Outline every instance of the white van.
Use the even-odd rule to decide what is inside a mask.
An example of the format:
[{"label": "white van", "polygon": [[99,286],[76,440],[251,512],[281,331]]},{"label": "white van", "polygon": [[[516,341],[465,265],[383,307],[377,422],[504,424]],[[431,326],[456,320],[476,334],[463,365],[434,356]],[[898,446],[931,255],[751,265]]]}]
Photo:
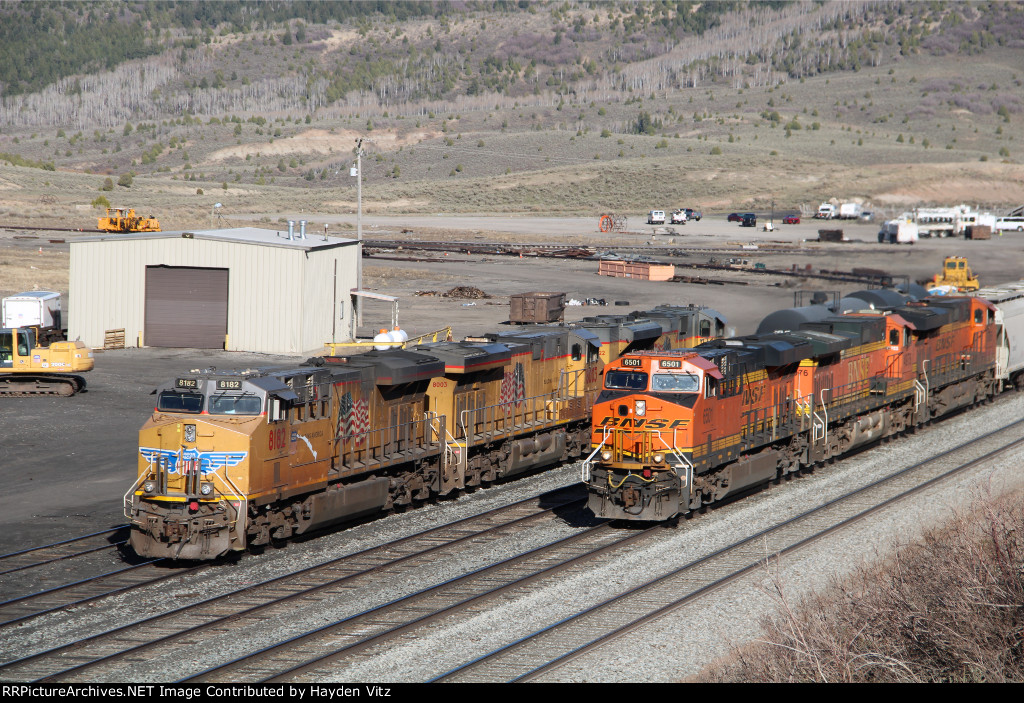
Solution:
[{"label": "white van", "polygon": [[666,216],[665,211],[655,210],[649,212],[647,224],[659,224],[664,225],[666,221]]},{"label": "white van", "polygon": [[999,232],[1008,231],[1013,231],[1024,232],[1024,216],[1009,216],[1007,217],[998,217],[995,221],[994,230]]}]

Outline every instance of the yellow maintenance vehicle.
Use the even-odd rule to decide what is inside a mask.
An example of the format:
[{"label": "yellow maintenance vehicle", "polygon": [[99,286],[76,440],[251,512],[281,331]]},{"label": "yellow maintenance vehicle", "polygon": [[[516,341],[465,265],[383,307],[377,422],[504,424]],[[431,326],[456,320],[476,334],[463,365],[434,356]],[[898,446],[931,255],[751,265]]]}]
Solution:
[{"label": "yellow maintenance vehicle", "polygon": [[93,351],[81,342],[55,341],[47,347],[39,346],[38,339],[39,327],[0,328],[0,396],[13,396],[43,394],[54,394],[69,396],[84,389],[86,384],[84,379],[76,374],[92,370],[94,366]]},{"label": "yellow maintenance vehicle", "polygon": [[955,256],[948,256],[944,261],[942,272],[934,276],[932,281],[927,283],[925,287],[928,291],[961,292],[968,292],[977,291],[980,287],[980,283],[977,277],[973,275],[965,257]]},{"label": "yellow maintenance vehicle", "polygon": [[154,216],[144,217],[136,215],[134,209],[128,208],[106,208],[106,216],[98,218],[98,229],[102,231],[127,233],[128,232],[157,232],[161,231],[159,223]]}]

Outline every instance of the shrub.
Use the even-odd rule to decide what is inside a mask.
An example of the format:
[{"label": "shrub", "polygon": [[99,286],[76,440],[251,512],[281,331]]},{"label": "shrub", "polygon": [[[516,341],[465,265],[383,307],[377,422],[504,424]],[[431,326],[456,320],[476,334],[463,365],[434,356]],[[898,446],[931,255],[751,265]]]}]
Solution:
[{"label": "shrub", "polygon": [[885,564],[860,567],[850,578],[810,597],[800,611],[793,608],[781,583],[774,582],[774,595],[782,613],[767,623],[764,643],[739,651],[733,661],[707,675],[714,680],[756,681],[905,682],[974,682],[1021,681],[1024,677],[1024,660],[1020,655],[1020,635],[1024,621],[1024,506],[1023,496],[1010,494],[1001,498],[980,500],[946,526],[929,532],[901,550]]}]

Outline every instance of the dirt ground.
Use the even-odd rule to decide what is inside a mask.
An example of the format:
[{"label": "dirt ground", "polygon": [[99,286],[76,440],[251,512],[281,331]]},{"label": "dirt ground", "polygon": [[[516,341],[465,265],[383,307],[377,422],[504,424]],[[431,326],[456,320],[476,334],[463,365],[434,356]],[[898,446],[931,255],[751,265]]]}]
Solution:
[{"label": "dirt ground", "polygon": [[[751,333],[766,314],[794,304],[800,291],[838,291],[842,296],[865,286],[816,278],[797,278],[760,273],[752,268],[760,263],[770,270],[850,271],[856,268],[876,269],[912,281],[924,281],[940,270],[944,255],[964,255],[984,286],[1024,279],[1024,237],[1016,233],[981,241],[958,239],[924,239],[913,245],[884,245],[877,243],[877,223],[804,221],[798,225],[783,225],[777,212],[775,232],[740,227],[720,214],[706,215],[702,221],[666,228],[645,225],[633,217],[626,233],[600,233],[595,218],[451,216],[363,216],[363,241],[414,240],[479,243],[487,242],[549,244],[561,247],[591,247],[600,252],[616,248],[621,256],[637,254],[674,264],[679,275],[709,280],[707,284],[655,282],[597,276],[598,261],[470,254],[454,249],[446,254],[410,251],[391,246],[364,260],[364,289],[398,297],[399,325],[413,336],[452,326],[456,338],[485,331],[508,320],[508,295],[532,291],[565,292],[568,300],[605,299],[608,307],[569,306],[564,317],[568,322],[599,314],[619,314],[667,303],[706,305],[723,313],[736,333]],[[0,284],[0,297],[31,289],[56,290],[67,296],[68,242],[82,234],[0,229]],[[391,324],[391,305],[373,300],[365,305],[361,333],[369,335]],[[273,228],[258,218],[272,216],[274,221],[302,218],[301,213],[278,212],[224,220],[224,227],[251,225]],[[331,234],[356,238],[354,214],[318,216],[329,225]],[[457,286],[476,287],[492,297],[485,300],[416,295],[426,291],[443,293]],[[689,264],[725,263],[731,260],[744,262],[745,270],[725,271],[694,268]],[[842,229],[847,242],[817,243],[819,228]]]},{"label": "dirt ground", "polygon": [[[926,280],[940,270],[944,255],[964,255],[984,286],[1022,279],[1024,268],[1024,237],[1008,235],[985,241],[957,239],[927,239],[910,246],[881,245],[877,241],[877,225],[870,223],[824,223],[814,220],[796,225],[776,225],[775,232],[742,228],[718,215],[667,231],[663,228],[635,224],[630,234],[601,234],[594,221],[580,218],[396,217],[364,217],[364,240],[420,238],[470,242],[490,241],[548,243],[569,247],[635,247],[633,252],[675,264],[677,275],[706,279],[708,283],[669,283],[597,276],[598,261],[450,253],[446,255],[392,250],[364,261],[364,288],[399,297],[399,323],[413,336],[451,325],[457,338],[508,320],[508,295],[532,291],[565,292],[568,299],[604,298],[609,307],[568,306],[564,318],[569,322],[600,314],[619,314],[667,303],[707,305],[724,314],[737,334],[753,333],[763,316],[781,308],[793,306],[801,291],[836,291],[843,296],[866,286],[814,278],[798,278],[760,273],[752,267],[761,262],[770,270],[850,271],[856,268],[871,268],[914,282]],[[416,291],[446,291],[456,286],[474,286],[493,296],[485,301],[415,296]],[[364,311],[364,331],[390,323],[390,309],[383,303],[371,303]],[[689,267],[713,260],[721,264],[731,259],[745,262],[745,270],[725,271]],[[842,229],[848,242],[817,243],[819,228]],[[337,216],[337,223],[346,223],[355,218]],[[400,257],[432,260],[395,261]]]}]

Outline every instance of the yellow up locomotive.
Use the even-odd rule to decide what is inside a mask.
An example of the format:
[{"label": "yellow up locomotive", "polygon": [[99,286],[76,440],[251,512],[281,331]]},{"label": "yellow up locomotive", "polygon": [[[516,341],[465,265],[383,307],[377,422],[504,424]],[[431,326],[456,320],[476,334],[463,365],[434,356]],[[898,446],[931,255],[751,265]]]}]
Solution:
[{"label": "yellow up locomotive", "polygon": [[314,358],[295,368],[230,371],[206,370],[185,374],[158,388],[155,412],[141,429],[137,480],[125,497],[125,511],[132,527],[130,543],[139,555],[183,559],[209,559],[365,515],[407,507],[435,495],[445,495],[582,455],[590,440],[591,409],[598,394],[605,360],[630,350],[689,346],[725,329],[718,313],[692,307],[667,307],[645,313],[600,317],[569,326],[522,328],[468,339],[343,357]]}]

